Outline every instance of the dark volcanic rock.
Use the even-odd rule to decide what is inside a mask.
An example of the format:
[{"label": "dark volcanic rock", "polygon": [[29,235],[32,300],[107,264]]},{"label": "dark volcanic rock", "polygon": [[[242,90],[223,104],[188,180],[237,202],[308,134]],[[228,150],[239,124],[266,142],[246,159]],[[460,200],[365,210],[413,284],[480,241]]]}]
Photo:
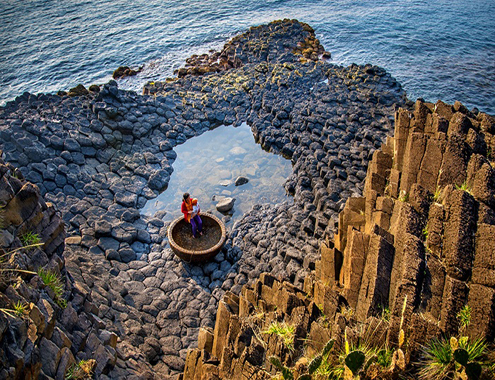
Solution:
[{"label": "dark volcanic rock", "polygon": [[[405,103],[405,94],[398,83],[382,69],[371,65],[340,67],[319,59],[325,52],[309,26],[294,20],[282,20],[251,29],[227,43],[221,52],[192,57],[173,81],[147,83],[141,95],[119,89],[115,80],[103,85],[98,92],[81,92],[75,97],[26,94],[0,109],[0,144],[7,160],[19,169],[16,175],[29,177],[39,188],[49,209],[57,207],[67,225],[69,239],[64,252],[70,277],[76,281],[73,299],[77,312],[86,308],[93,316],[77,322],[81,328],[68,331],[82,358],[99,357],[111,379],[147,373],[152,367],[159,378],[173,377],[183,368],[187,349],[195,344],[199,327],[213,327],[218,302],[227,290],[237,293],[265,270],[301,286],[318,253],[319,241],[332,236],[338,213],[349,196],[361,193],[364,188],[364,174],[370,157],[392,131],[391,118],[396,106]],[[179,261],[168,246],[166,225],[159,219],[139,216],[139,208],[167,187],[176,157],[175,146],[222,123],[238,125],[248,121],[256,140],[266,149],[290,157],[294,172],[285,185],[293,195],[293,201],[275,205],[257,205],[230,231],[226,245],[209,266],[194,266]],[[84,350],[89,332],[87,320],[96,325],[106,324],[106,329],[119,337],[118,350]],[[35,208],[14,208],[8,217],[21,223],[23,218],[37,218]],[[476,191],[491,200],[486,184],[490,181],[490,172],[476,177]],[[55,211],[40,222],[44,231],[57,231]],[[8,184],[0,185],[1,195],[19,191],[23,184],[12,179]],[[471,136],[470,144],[452,146],[452,153],[481,146],[476,136]],[[45,240],[46,249],[56,249],[65,243],[62,237]],[[387,186],[383,176],[373,184],[378,188]],[[492,128],[490,122],[479,117],[486,130]],[[58,260],[49,260],[49,265],[59,267]],[[144,339],[153,336],[160,344]],[[259,360],[255,349],[250,355]],[[446,175],[456,175],[452,168]]]},{"label": "dark volcanic rock", "polygon": [[80,84],[75,87],[69,90],[68,95],[72,97],[77,96],[83,96],[88,94],[89,93],[87,89],[81,84]]}]

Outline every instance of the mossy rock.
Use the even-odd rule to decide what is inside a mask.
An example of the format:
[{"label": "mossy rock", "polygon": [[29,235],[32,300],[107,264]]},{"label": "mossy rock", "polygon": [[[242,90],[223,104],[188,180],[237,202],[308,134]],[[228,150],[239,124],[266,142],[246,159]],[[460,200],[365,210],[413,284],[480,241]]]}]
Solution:
[{"label": "mossy rock", "polygon": [[69,90],[69,91],[68,95],[72,97],[77,96],[81,96],[88,95],[89,93],[89,91],[81,84],[80,84],[75,87]]},{"label": "mossy rock", "polygon": [[95,84],[94,84],[90,86],[89,89],[90,92],[94,92],[95,93],[100,91],[100,86],[99,86]]},{"label": "mossy rock", "polygon": [[126,77],[133,76],[142,71],[142,67],[141,67],[137,70],[131,69],[130,67],[126,66],[121,66],[115,70],[112,75],[113,79],[121,79]]}]

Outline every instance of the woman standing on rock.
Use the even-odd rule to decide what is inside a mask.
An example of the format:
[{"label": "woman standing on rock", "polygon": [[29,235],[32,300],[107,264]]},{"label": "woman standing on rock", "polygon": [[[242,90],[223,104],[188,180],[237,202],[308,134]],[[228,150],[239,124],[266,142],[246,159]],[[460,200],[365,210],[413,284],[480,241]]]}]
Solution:
[{"label": "woman standing on rock", "polygon": [[183,201],[181,207],[181,211],[184,215],[184,219],[191,224],[193,236],[196,238],[197,232],[199,232],[199,235],[203,235],[202,230],[202,221],[199,215],[200,211],[197,199],[191,198],[189,193],[183,193]]}]

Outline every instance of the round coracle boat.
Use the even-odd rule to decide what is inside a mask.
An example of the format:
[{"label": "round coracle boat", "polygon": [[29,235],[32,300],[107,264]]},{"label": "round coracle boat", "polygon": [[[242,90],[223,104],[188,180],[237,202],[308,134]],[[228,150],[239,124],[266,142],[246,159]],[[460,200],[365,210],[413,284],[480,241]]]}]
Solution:
[{"label": "round coracle boat", "polygon": [[205,262],[211,259],[220,251],[226,240],[226,229],[224,223],[214,215],[200,213],[203,224],[203,235],[193,238],[191,226],[182,216],[174,220],[168,228],[168,237],[171,248],[176,255],[183,260],[192,263],[198,263]]}]

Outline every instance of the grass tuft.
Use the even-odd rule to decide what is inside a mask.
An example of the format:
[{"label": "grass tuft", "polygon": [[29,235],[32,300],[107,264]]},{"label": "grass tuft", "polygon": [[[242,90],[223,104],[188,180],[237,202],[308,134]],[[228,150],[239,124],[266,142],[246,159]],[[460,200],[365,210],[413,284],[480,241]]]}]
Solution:
[{"label": "grass tuft", "polygon": [[424,358],[421,364],[421,368],[419,372],[419,378],[426,380],[439,380],[444,379],[448,371],[448,367],[452,359],[452,354],[450,342],[446,340],[433,339],[424,350]]},{"label": "grass tuft", "polygon": [[92,378],[94,365],[95,364],[94,360],[82,360],[77,363],[73,364],[67,371],[65,377],[66,380],[79,380],[88,379]]},{"label": "grass tuft", "polygon": [[11,309],[0,308],[0,312],[1,311],[5,314],[13,318],[17,317],[22,318],[27,314],[27,311],[26,304],[23,303],[19,301],[14,304],[13,303],[13,308]]},{"label": "grass tuft", "polygon": [[428,227],[427,224],[422,230],[422,234],[425,242],[428,238],[429,233],[428,231]]},{"label": "grass tuft", "polygon": [[28,250],[31,250],[28,247],[40,245],[38,244],[42,243],[42,242],[38,234],[30,231],[19,237],[23,246]]},{"label": "grass tuft", "polygon": [[434,194],[433,199],[436,202],[438,202],[440,198],[441,194],[441,190],[439,186],[437,186],[437,187]]},{"label": "grass tuft", "polygon": [[457,320],[458,318],[462,331],[463,331],[467,328],[470,323],[471,319],[471,310],[469,306],[465,305],[459,312],[457,315]]},{"label": "grass tuft", "polygon": [[23,317],[26,313],[27,312],[25,304],[19,301],[13,305],[14,310],[15,314],[19,317]]},{"label": "grass tuft", "polygon": [[467,180],[460,185],[461,186],[457,185],[456,186],[455,185],[456,189],[465,191],[470,194],[472,195],[472,191],[471,187],[467,184]]},{"label": "grass tuft", "polygon": [[294,326],[287,325],[285,322],[279,323],[281,322],[273,321],[269,326],[263,333],[266,334],[275,334],[279,336],[283,339],[285,345],[290,351],[294,351],[294,336],[295,330]]},{"label": "grass tuft", "polygon": [[389,322],[391,317],[391,312],[389,308],[387,307],[386,307],[382,309],[381,316],[385,321]]},{"label": "grass tuft", "polygon": [[37,272],[40,277],[45,285],[49,287],[54,293],[54,300],[58,306],[64,309],[67,305],[67,301],[62,297],[64,290],[64,286],[59,276],[54,272],[43,268],[39,268],[38,272]]}]

